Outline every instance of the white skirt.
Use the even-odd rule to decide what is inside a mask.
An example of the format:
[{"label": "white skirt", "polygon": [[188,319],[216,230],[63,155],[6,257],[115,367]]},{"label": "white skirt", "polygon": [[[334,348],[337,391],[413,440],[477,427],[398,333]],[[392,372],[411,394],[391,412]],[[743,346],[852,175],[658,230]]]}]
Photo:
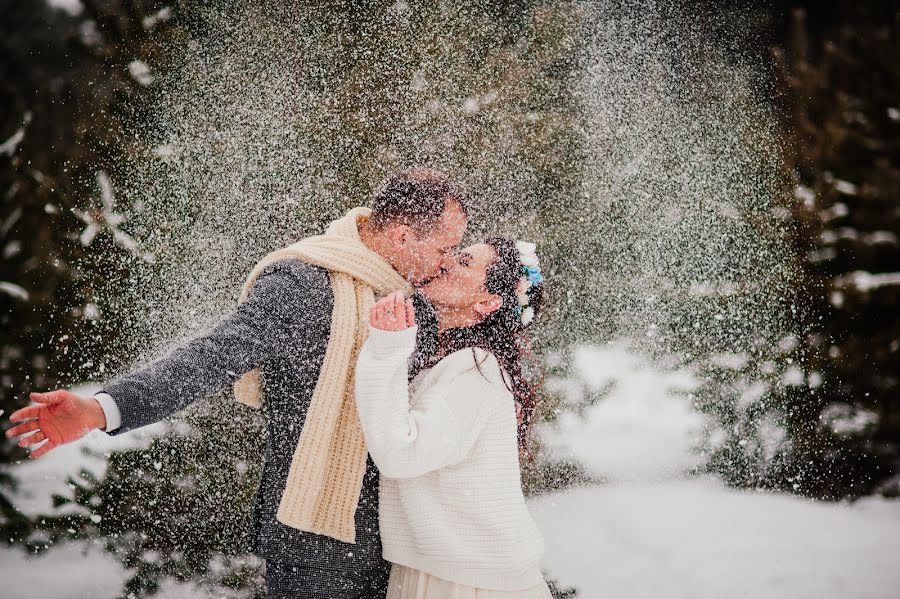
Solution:
[{"label": "white skirt", "polygon": [[553,599],[547,583],[543,582],[528,589],[517,591],[502,591],[481,589],[447,581],[436,577],[424,572],[398,564],[394,564],[391,570],[386,599]]}]

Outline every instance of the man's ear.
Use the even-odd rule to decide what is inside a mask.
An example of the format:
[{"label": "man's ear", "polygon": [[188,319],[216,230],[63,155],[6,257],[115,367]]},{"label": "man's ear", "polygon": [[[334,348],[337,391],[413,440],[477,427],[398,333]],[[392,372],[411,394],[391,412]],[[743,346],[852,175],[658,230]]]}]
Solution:
[{"label": "man's ear", "polygon": [[474,310],[482,316],[486,316],[500,309],[503,304],[503,300],[501,296],[496,294],[491,294],[488,298],[474,305]]},{"label": "man's ear", "polygon": [[395,247],[401,247],[413,239],[413,231],[411,227],[404,224],[398,224],[391,227],[388,232],[389,239]]}]

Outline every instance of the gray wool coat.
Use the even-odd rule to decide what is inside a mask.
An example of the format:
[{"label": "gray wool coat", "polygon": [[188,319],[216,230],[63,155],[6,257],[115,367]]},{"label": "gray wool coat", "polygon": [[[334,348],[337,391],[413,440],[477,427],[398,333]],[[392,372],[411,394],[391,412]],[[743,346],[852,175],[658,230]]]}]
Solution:
[{"label": "gray wool coat", "polygon": [[273,263],[258,279],[248,299],[209,332],[193,340],[143,370],[121,377],[102,389],[112,397],[121,411],[122,425],[110,434],[114,435],[154,423],[215,392],[228,388],[246,372],[260,366],[264,382],[264,411],[267,433],[263,470],[255,501],[250,549],[260,557],[277,562],[319,564],[325,568],[348,571],[388,568],[381,556],[378,517],[378,471],[369,457],[355,520],[357,544],[348,544],[326,537],[293,529],[278,522],[275,516],[328,343],[334,297],[326,270],[296,260]]}]

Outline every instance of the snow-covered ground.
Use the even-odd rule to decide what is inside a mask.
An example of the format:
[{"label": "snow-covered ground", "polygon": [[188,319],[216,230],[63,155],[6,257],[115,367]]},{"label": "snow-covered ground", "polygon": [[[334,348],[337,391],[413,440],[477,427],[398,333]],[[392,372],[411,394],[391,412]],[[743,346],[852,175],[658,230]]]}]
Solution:
[{"label": "snow-covered ground", "polygon": [[[65,545],[54,549],[44,557],[28,558],[5,549],[0,556],[0,575],[3,581],[0,591],[0,597],[14,599],[111,599],[120,595],[125,577],[124,569],[112,556],[105,554],[98,543],[86,543],[78,545]],[[161,592],[155,596],[160,599],[213,599],[217,596],[194,586],[170,581],[162,585]]]},{"label": "snow-covered ground", "polygon": [[719,599],[726,597],[765,599],[806,599],[839,598],[894,599],[900,595],[900,502],[868,499],[851,506],[818,503],[789,496],[727,490],[716,480],[674,480],[666,482],[631,482],[549,495],[531,502],[532,513],[545,533],[546,549],[545,567],[559,580],[578,589],[580,597],[588,599],[610,597],[634,599]]},{"label": "snow-covered ground", "polygon": [[563,413],[558,425],[541,431],[552,452],[578,460],[590,473],[610,481],[608,485],[550,494],[531,500],[531,509],[546,537],[545,567],[564,584],[576,587],[584,599],[611,597],[622,599],[666,598],[715,599],[734,597],[758,599],[852,598],[885,599],[900,597],[900,502],[870,497],[850,505],[818,502],[787,495],[729,489],[713,478],[685,478],[682,473],[699,463],[692,448],[703,425],[703,418],[691,410],[684,396],[696,383],[687,372],[660,372],[618,343],[603,347],[581,348],[573,356],[568,379],[551,382],[576,404],[587,394],[611,384],[610,393],[579,416],[574,412]]},{"label": "snow-covered ground", "polygon": [[[729,490],[713,478],[686,478],[680,474],[698,462],[691,449],[703,420],[691,411],[681,394],[695,383],[686,373],[660,373],[618,344],[601,348],[584,348],[575,354],[571,369],[576,380],[562,383],[575,395],[613,383],[612,392],[580,415],[565,415],[556,427],[541,431],[552,452],[578,459],[589,470],[611,481],[606,485],[544,495],[530,500],[532,512],[544,533],[547,551],[544,565],[563,585],[577,587],[580,599],[705,598],[797,599],[816,598],[892,599],[900,595],[900,502],[871,498],[849,504],[829,504],[778,494]],[[31,560],[5,548],[0,555],[0,574],[17,599],[113,597],[124,575],[121,567],[97,548],[69,546],[55,549],[45,557]],[[86,457],[77,446],[55,450],[37,462],[26,462],[16,471],[22,483],[21,507],[32,513],[48,506],[49,491],[64,491],[65,477],[89,460],[92,469],[102,468],[102,460]],[[112,439],[96,432],[81,443],[101,452],[146,441],[145,431]],[[191,587],[169,585],[161,596],[190,599],[209,596]]]}]

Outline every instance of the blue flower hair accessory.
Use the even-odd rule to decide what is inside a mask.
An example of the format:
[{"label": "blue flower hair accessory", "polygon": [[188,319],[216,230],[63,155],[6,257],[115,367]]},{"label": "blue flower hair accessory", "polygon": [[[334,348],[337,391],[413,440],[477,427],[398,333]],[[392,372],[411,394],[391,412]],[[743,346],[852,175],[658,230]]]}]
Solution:
[{"label": "blue flower hair accessory", "polygon": [[535,316],[534,308],[530,306],[530,298],[527,292],[533,287],[542,284],[544,280],[542,276],[538,259],[536,253],[536,244],[517,240],[516,245],[519,254],[523,275],[519,278],[516,288],[517,305],[516,312],[524,326],[528,326],[533,320]]}]

